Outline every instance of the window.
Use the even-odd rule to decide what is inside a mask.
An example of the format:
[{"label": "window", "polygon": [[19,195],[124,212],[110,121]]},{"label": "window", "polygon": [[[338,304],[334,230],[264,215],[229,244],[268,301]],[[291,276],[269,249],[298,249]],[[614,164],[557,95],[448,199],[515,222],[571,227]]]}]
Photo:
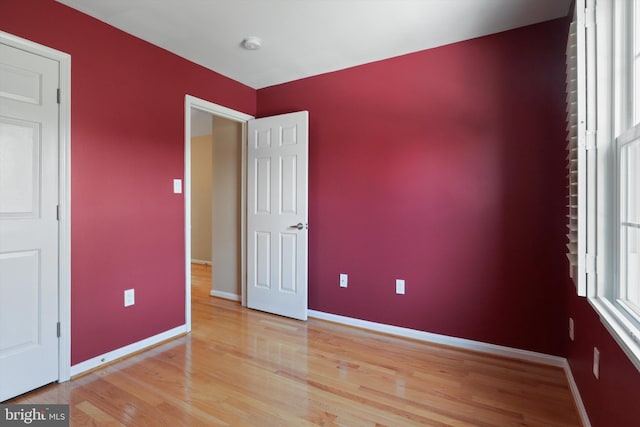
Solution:
[{"label": "window", "polygon": [[640,321],[640,184],[640,136],[634,136],[637,126],[618,139],[618,147],[617,162],[618,166],[619,208],[618,220],[619,226],[619,253],[617,302],[626,313],[636,321]]},{"label": "window", "polygon": [[577,38],[577,45],[584,43],[584,49],[576,49],[578,69],[582,66],[584,70],[584,84],[577,86],[577,98],[585,101],[582,117],[578,108],[578,125],[584,124],[585,129],[582,134],[578,133],[577,151],[583,150],[584,162],[577,165],[587,175],[576,193],[584,198],[577,206],[584,215],[583,222],[572,227],[584,227],[584,233],[577,235],[576,249],[581,241],[584,254],[577,253],[578,262],[575,274],[586,283],[584,291],[605,325],[635,365],[640,371],[640,1],[634,0],[601,1],[589,0],[577,0],[576,5],[576,34],[584,36]]}]

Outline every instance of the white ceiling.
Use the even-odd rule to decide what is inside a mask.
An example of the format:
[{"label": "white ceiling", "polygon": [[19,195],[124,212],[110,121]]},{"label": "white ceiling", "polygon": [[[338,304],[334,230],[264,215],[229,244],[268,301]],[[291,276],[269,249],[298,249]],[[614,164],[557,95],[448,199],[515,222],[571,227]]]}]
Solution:
[{"label": "white ceiling", "polygon": [[[56,0],[194,62],[256,89],[473,38],[566,16],[571,0],[179,0]],[[257,51],[243,50],[240,46],[242,39],[249,36],[259,36],[263,41],[263,48]]]}]

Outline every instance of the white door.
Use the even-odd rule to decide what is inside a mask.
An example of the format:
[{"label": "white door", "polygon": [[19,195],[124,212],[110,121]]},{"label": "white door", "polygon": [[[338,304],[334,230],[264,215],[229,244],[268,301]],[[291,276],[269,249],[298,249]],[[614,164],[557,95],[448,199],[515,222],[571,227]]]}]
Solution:
[{"label": "white door", "polygon": [[0,402],[58,379],[58,228],[57,215],[58,193],[58,114],[57,91],[59,79],[59,63],[0,43]]},{"label": "white door", "polygon": [[308,201],[308,111],[298,112],[248,121],[247,183],[247,307],[302,320],[307,320],[307,305]]}]

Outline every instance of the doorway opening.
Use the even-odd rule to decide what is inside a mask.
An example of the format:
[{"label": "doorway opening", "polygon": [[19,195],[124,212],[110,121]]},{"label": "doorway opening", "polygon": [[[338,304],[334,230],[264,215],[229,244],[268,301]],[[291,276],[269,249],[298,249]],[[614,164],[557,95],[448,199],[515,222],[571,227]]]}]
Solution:
[{"label": "doorway opening", "polygon": [[191,331],[192,262],[197,274],[196,280],[200,281],[211,272],[210,295],[240,301],[245,305],[244,291],[246,284],[245,239],[246,219],[246,154],[245,141],[246,123],[252,116],[187,95],[185,101],[185,224],[186,320],[187,330]]}]

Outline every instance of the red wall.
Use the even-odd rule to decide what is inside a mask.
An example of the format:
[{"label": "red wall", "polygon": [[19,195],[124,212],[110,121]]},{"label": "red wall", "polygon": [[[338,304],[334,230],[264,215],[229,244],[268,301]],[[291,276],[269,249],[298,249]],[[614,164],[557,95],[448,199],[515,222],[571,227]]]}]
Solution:
[{"label": "red wall", "polygon": [[[566,261],[564,256],[565,174],[564,49],[566,37],[566,21],[559,20],[258,90],[258,116],[301,110],[310,111],[310,196],[309,301],[310,309],[420,330],[559,355],[564,353],[566,316],[564,284]],[[395,278],[406,279],[406,296],[395,295]],[[338,273],[349,273],[349,288],[338,287]]]},{"label": "red wall", "polygon": [[[640,375],[601,324],[593,309],[567,285],[564,251],[564,159],[563,54],[566,22],[560,20],[260,90],[257,94],[259,116],[305,109],[310,110],[310,305],[312,309],[444,334],[567,356],[594,427],[635,425],[639,411],[630,411],[640,385]],[[171,194],[171,179],[183,176],[184,95],[188,93],[250,114],[256,114],[256,92],[50,0],[1,0],[0,29],[72,54],[72,364],[184,324],[184,217],[182,196]],[[601,378],[596,381],[591,372],[593,345],[601,351]],[[123,289],[136,288],[136,306],[122,308]],[[575,318],[577,340],[566,345],[567,316]],[[407,279],[407,295],[395,296],[394,278]],[[350,273],[349,289],[338,288],[338,273]]]},{"label": "red wall", "polygon": [[[185,290],[184,251],[184,196],[172,194],[172,179],[184,176],[184,95],[189,94],[250,114],[255,115],[256,91],[196,65],[51,0],[2,0],[0,7],[0,30],[72,54],[72,193],[72,365],[90,358],[185,324],[184,300]],[[123,308],[123,289],[136,289],[136,306]]]}]

